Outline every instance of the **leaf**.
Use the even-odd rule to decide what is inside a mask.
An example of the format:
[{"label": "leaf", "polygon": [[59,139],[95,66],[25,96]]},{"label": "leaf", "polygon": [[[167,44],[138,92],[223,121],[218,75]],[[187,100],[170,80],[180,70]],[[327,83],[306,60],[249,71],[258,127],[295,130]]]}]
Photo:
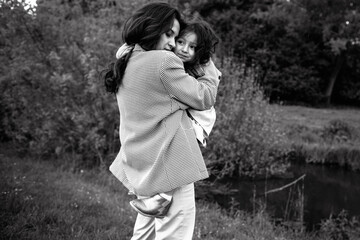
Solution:
[{"label": "leaf", "polygon": [[328,43],[329,46],[330,44],[331,50],[335,55],[339,55],[341,52],[346,50],[347,49],[346,45],[347,45],[348,40],[343,38],[331,38],[329,42]]}]

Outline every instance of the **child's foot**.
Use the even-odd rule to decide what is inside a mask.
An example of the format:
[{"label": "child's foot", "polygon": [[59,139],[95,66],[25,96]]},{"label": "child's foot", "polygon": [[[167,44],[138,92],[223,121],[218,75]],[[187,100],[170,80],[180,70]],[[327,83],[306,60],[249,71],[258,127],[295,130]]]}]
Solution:
[{"label": "child's foot", "polygon": [[156,195],[148,198],[141,199],[137,199],[130,201],[130,204],[133,208],[135,210],[139,213],[143,215],[148,217],[152,217],[163,218],[167,213],[171,205],[172,201],[171,199],[170,201],[157,194]]}]

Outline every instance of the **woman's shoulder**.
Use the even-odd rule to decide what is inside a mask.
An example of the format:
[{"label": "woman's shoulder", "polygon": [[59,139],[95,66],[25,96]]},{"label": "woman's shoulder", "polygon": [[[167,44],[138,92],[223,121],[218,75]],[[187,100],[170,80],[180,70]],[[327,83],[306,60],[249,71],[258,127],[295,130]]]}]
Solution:
[{"label": "woman's shoulder", "polygon": [[147,51],[148,54],[152,57],[156,57],[158,59],[162,59],[160,60],[167,59],[172,59],[172,58],[176,59],[176,58],[180,60],[181,62],[180,58],[177,57],[174,52],[165,50],[150,50],[152,51]]},{"label": "woman's shoulder", "polygon": [[152,64],[153,65],[157,65],[162,68],[166,68],[171,67],[169,68],[178,67],[183,67],[183,63],[180,58],[173,53],[174,52],[163,50],[152,50],[150,51],[143,52],[141,56],[138,57],[142,58],[142,61],[148,62]]},{"label": "woman's shoulder", "polygon": [[147,51],[143,49],[140,45],[136,44],[133,49],[133,52],[136,53],[141,53],[142,56],[149,57],[154,57],[153,61],[157,60],[161,60],[165,58],[178,58],[181,62],[180,58],[177,57],[174,52],[167,50],[149,50]]}]

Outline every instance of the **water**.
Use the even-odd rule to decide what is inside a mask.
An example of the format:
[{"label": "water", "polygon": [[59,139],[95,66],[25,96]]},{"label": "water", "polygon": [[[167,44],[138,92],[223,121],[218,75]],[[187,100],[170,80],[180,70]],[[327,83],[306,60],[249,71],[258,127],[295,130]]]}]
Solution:
[{"label": "water", "polygon": [[[266,204],[266,210],[272,217],[276,218],[285,219],[297,218],[300,216],[288,209],[301,208],[301,205],[295,205],[303,202],[303,217],[306,228],[309,230],[317,229],[322,220],[328,219],[331,214],[337,214],[344,210],[348,211],[348,216],[360,216],[360,173],[347,170],[342,170],[337,168],[306,164],[293,164],[289,170],[294,176],[286,179],[277,179],[258,181],[242,181],[232,182],[230,187],[239,191],[227,196],[218,196],[216,200],[222,205],[226,207],[230,207],[229,203],[233,197],[239,204],[237,207],[242,210],[250,211],[260,208],[259,201]],[[292,187],[278,192],[267,194],[265,199],[265,191],[278,188],[291,182],[303,175],[306,174],[304,181],[300,181]],[[303,201],[301,201],[301,194],[298,193],[303,193]],[[285,207],[291,202],[290,208]]]}]

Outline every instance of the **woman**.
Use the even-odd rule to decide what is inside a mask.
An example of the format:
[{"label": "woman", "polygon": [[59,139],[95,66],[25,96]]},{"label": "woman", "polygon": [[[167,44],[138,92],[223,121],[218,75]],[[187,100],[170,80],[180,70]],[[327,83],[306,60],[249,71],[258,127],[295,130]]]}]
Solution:
[{"label": "woman", "polygon": [[163,207],[168,209],[167,215],[163,218],[147,217],[138,213],[132,239],[192,239],[195,222],[195,209],[194,182],[208,177],[208,173],[189,118],[185,110],[191,108],[201,110],[209,109],[214,105],[219,81],[216,77],[216,69],[211,61],[204,70],[205,75],[196,79],[185,73],[182,61],[171,51],[175,45],[175,39],[184,24],[177,10],[164,3],[151,3],[140,9],[124,24],[123,39],[128,45],[135,45],[132,50],[117,60],[109,69],[104,76],[107,90],[116,94],[120,115],[120,134],[121,148],[119,153],[110,167],[110,171],[132,192],[140,198],[152,196],[161,192],[173,191],[172,204]]},{"label": "woman", "polygon": [[[186,28],[182,28],[176,40],[175,48],[173,50],[176,55],[183,61],[185,71],[190,75],[197,78],[203,75],[203,67],[205,67],[211,59],[212,54],[215,52],[215,47],[219,41],[219,39],[210,25],[205,21],[199,18],[187,24]],[[214,107],[213,107],[208,110],[200,111],[192,109],[187,109],[188,116],[190,117],[195,134],[200,146],[206,147],[207,140],[214,125],[216,118],[216,113]],[[131,206],[138,212],[146,216],[161,217],[166,215],[166,208],[164,208],[164,202],[159,202],[158,199],[166,198],[170,203],[172,199],[172,191],[165,193],[159,193],[149,198],[140,198],[130,201]],[[118,49],[117,57],[120,57],[125,52],[130,50],[132,46],[124,45]],[[217,71],[218,75],[216,77],[221,78],[221,72]]]}]

